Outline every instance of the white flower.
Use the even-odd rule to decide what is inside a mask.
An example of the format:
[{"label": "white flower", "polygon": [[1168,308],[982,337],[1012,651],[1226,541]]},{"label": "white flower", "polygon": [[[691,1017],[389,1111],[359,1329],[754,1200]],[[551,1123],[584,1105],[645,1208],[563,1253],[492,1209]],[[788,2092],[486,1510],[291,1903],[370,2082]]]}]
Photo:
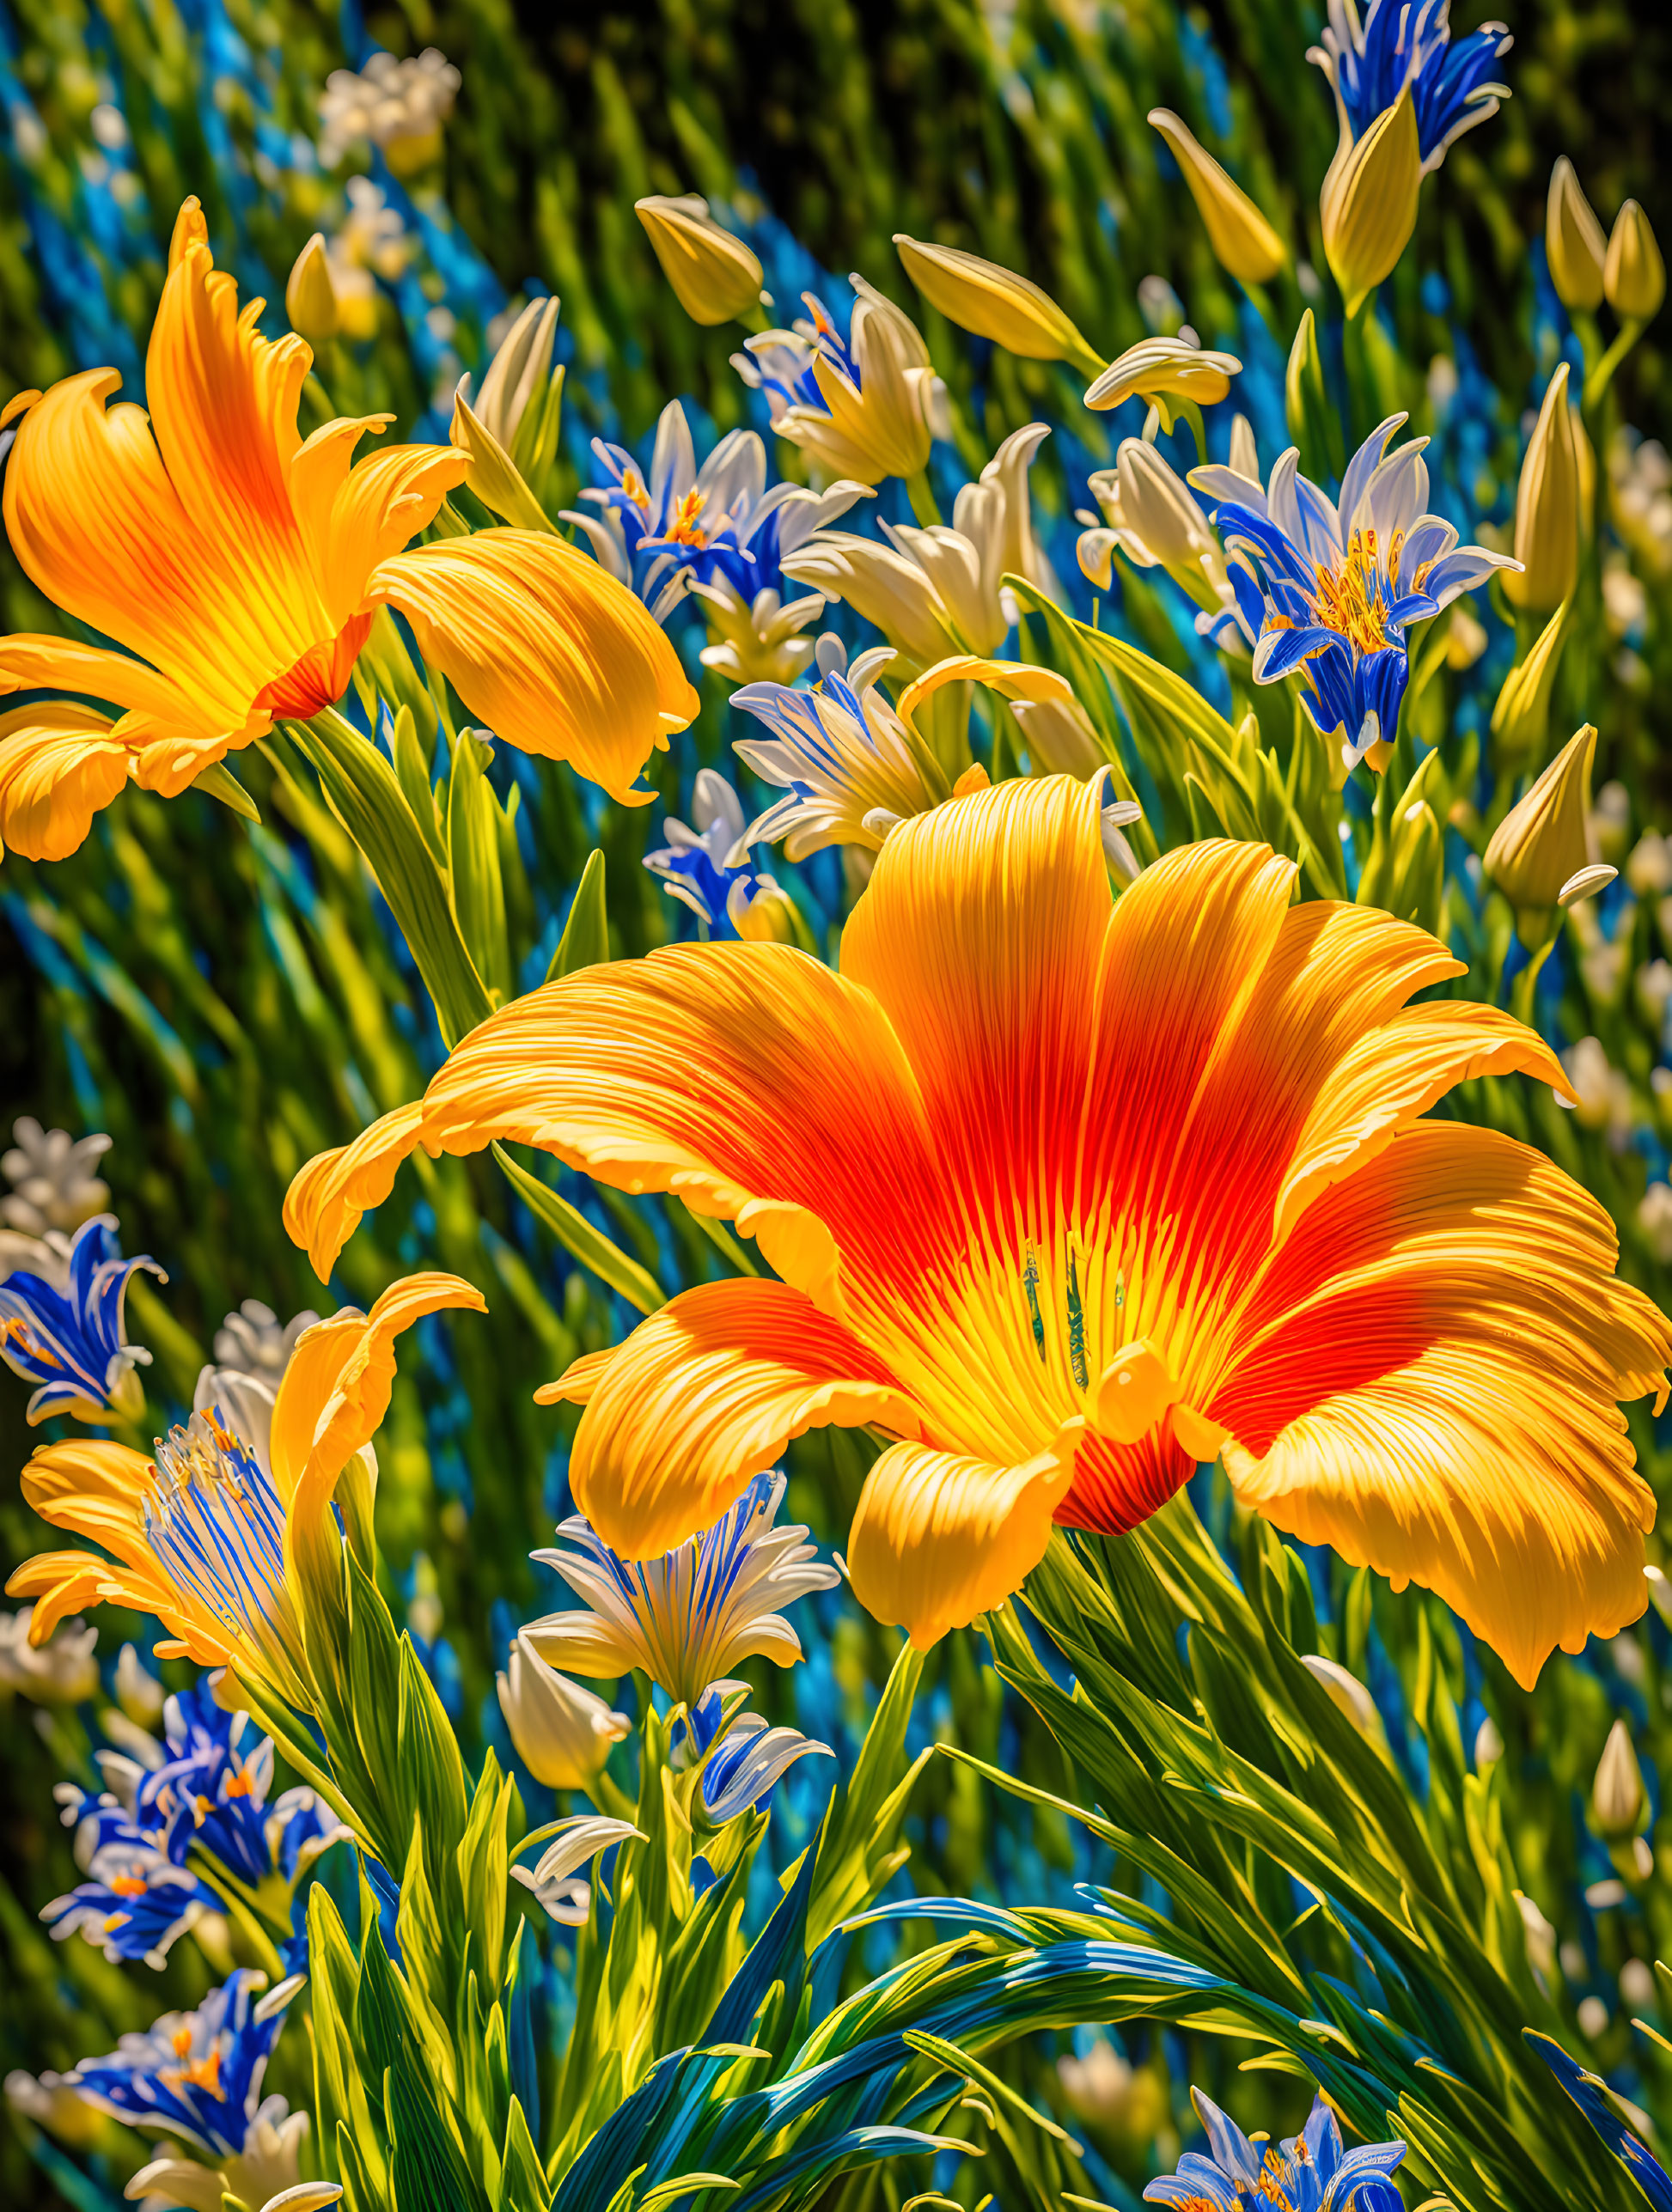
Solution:
[{"label": "white flower", "polygon": [[1573,1110],[1581,1126],[1596,1130],[1608,1129],[1620,1142],[1629,1136],[1634,1121],[1630,1084],[1623,1072],[1613,1067],[1599,1039],[1589,1035],[1559,1056],[1578,1106]]},{"label": "white flower", "polygon": [[100,1674],[94,1654],[99,1632],[79,1618],[60,1623],[45,1645],[33,1648],[27,1640],[34,1607],[27,1605],[15,1615],[0,1612],[0,1691],[20,1693],[40,1705],[74,1705],[96,1695]]},{"label": "white flower", "polygon": [[589,1677],[614,1679],[641,1669],[675,1699],[693,1709],[705,1691],[745,1657],[766,1656],[781,1667],[796,1663],[802,1655],[799,1637],[777,1609],[814,1590],[833,1587],[840,1579],[834,1569],[818,1563],[803,1525],[773,1526],[786,1486],[782,1474],[760,1474],[713,1526],[659,1557],[635,1562],[622,1560],[578,1514],[560,1524],[558,1533],[572,1549],[550,1548],[532,1556],[558,1571],[589,1608],[555,1614],[529,1624],[521,1636],[550,1663]]},{"label": "white flower", "polygon": [[1636,1210],[1636,1224],[1654,1258],[1663,1264],[1672,1263],[1672,1189],[1663,1179],[1650,1182]]},{"label": "white flower", "polygon": [[921,335],[903,312],[857,275],[849,343],[844,345],[824,305],[811,293],[802,295],[809,315],[788,331],[771,331],[750,338],[732,363],[747,383],[766,391],[775,432],[799,447],[826,478],[851,478],[873,486],[888,476],[912,477],[927,467],[932,436],[940,431],[945,397]]},{"label": "white flower", "polygon": [[27,1237],[44,1238],[49,1231],[71,1232],[107,1207],[110,1196],[108,1185],[92,1171],[95,1164],[113,1143],[107,1134],[95,1133],[74,1141],[64,1129],[45,1130],[33,1117],[21,1116],[13,1124],[14,1146],[0,1156],[0,1169],[12,1188],[0,1201],[0,1222]]},{"label": "white flower", "polygon": [[512,1877],[527,1887],[554,1921],[570,1926],[583,1926],[590,1915],[590,1883],[577,1878],[579,1869],[606,1850],[629,1839],[647,1840],[630,1822],[603,1816],[580,1816],[558,1824],[552,1839],[534,1869],[518,1864],[511,1868]]},{"label": "white flower", "polygon": [[128,1721],[143,1731],[153,1728],[162,1714],[165,1701],[162,1683],[144,1667],[134,1644],[125,1642],[119,1655],[114,1681],[116,1699]]},{"label": "white flower", "polygon": [[362,71],[333,70],[320,101],[321,127],[319,151],[322,167],[333,168],[353,143],[366,139],[386,150],[405,140],[426,140],[450,114],[461,82],[460,71],[436,49],[428,46],[416,58],[399,58],[385,51],[372,53]]}]

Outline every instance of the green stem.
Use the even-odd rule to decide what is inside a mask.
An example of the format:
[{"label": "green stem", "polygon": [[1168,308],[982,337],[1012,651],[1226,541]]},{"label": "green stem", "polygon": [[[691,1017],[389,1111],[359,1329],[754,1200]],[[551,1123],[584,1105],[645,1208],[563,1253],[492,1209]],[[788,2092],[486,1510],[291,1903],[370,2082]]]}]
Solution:
[{"label": "green stem", "polygon": [[908,497],[916,519],[923,527],[939,526],[943,519],[925,470],[913,472],[904,479]]},{"label": "green stem", "polygon": [[1640,321],[1627,320],[1606,352],[1585,380],[1582,405],[1584,414],[1588,417],[1601,403],[1620,365],[1635,345],[1645,326]]},{"label": "green stem", "polygon": [[1511,987],[1511,1013],[1528,1027],[1536,1027],[1534,1016],[1535,987],[1540,972],[1554,945],[1561,917],[1557,915],[1558,928],[1530,957],[1525,967],[1516,975]]},{"label": "green stem", "polygon": [[1193,400],[1180,397],[1174,400],[1175,417],[1181,417],[1188,423],[1193,433],[1200,465],[1205,466],[1208,458],[1204,421],[1199,405]]}]

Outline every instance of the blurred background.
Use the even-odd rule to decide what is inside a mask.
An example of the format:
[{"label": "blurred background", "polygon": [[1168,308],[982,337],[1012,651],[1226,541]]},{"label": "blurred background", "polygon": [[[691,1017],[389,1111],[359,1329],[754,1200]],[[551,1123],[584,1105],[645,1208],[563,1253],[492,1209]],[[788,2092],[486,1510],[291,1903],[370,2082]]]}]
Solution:
[{"label": "blurred background", "polygon": [[[592,480],[595,435],[643,449],[665,400],[685,395],[699,442],[766,414],[729,365],[735,334],[698,329],[678,306],[632,212],[641,194],[702,192],[754,246],[784,322],[811,289],[843,316],[857,270],[919,320],[953,398],[955,433],[933,465],[943,499],[1022,422],[1054,426],[1032,485],[1041,540],[1081,613],[1074,515],[1114,441],[1065,368],[1017,361],[946,326],[904,279],[894,232],[969,247],[1042,283],[1106,353],[1182,323],[1238,352],[1264,459],[1284,445],[1282,353],[1218,264],[1147,110],[1169,106],[1321,255],[1315,196],[1337,135],[1327,85],[1303,58],[1322,11],[1277,0],[1176,8],[1168,0],[662,0],[662,5],[331,7],[282,0],[0,0],[0,397],[109,363],[143,401],[144,347],[180,200],[202,199],[217,256],[281,332],[286,275],[309,235],[324,233],[343,326],[315,361],[319,404],[395,417],[389,436],[442,438],[459,375],[480,372],[516,308],[555,292],[566,389],[550,511]],[[38,1234],[107,1204],[169,1280],[134,1279],[128,1309],[156,1419],[177,1417],[227,1315],[253,1298],[278,1315],[373,1295],[421,1258],[485,1285],[493,1326],[422,1327],[385,1435],[379,1523],[410,1624],[473,1752],[503,1735],[491,1682],[513,1626],[552,1598],[525,1556],[566,1509],[564,1416],[531,1405],[532,1388],[634,1318],[551,1241],[486,1162],[420,1164],[349,1250],[327,1295],[282,1232],[279,1204],[295,1169],[422,1086],[442,1046],[398,934],[337,826],[246,755],[259,828],[193,795],[166,805],[131,790],[68,862],[0,865],[0,1142],[17,1116],[113,1141],[97,1167],[109,1196],[41,1212],[9,1164],[5,1226]],[[1520,452],[1551,365],[1575,340],[1543,266],[1543,202],[1553,161],[1566,153],[1606,227],[1627,197],[1672,241],[1665,123],[1672,92],[1672,11],[1531,0],[1511,12],[1510,99],[1425,189],[1419,241],[1382,301],[1447,512],[1477,542],[1508,545]],[[1672,1079],[1663,1041],[1672,973],[1672,487],[1664,319],[1624,365],[1607,451],[1614,546],[1594,637],[1568,656],[1555,728],[1598,723],[1597,839],[1623,877],[1549,966],[1540,1016],[1586,1078],[1579,1117],[1529,1124],[1621,1222],[1626,1270],[1665,1302],[1672,1283]],[[1380,1594],[1366,1668],[1413,1783],[1426,1777],[1425,1704],[1407,1695],[1423,1620],[1465,1734],[1493,1726],[1522,1765],[1517,1849],[1577,2020],[1590,2000],[1599,2058],[1649,2096],[1619,2022],[1655,1999],[1624,1971],[1672,1941],[1667,1906],[1626,1897],[1585,1809],[1611,1721],[1629,1712],[1657,1815],[1665,1624],[1552,1668],[1529,1699],[1429,1600]],[[0,1640],[0,2069],[62,2068],[205,1986],[211,1962],[182,1942],[162,1977],[123,1975],[83,1943],[50,1943],[34,1914],[76,1875],[51,1789],[89,1759],[86,1703],[56,1695]],[[589,786],[503,750],[493,779],[521,802],[509,872],[524,989],[543,976],[587,850],[603,844],[616,950],[638,954],[690,923],[639,864],[662,811],[605,809]],[[1061,1825],[986,1798],[965,1770],[934,1764],[912,1825],[916,1886],[1028,1900],[1110,1871]],[[1047,2095],[1089,2135],[1102,2190],[1138,2187],[1175,2130],[1193,2062],[1161,2034],[1046,2054]],[[806,1732],[851,1751],[895,1643],[833,1596],[802,1606],[809,1663],[767,1692]],[[915,1727],[1059,1782],[966,1637],[937,1651]],[[109,2209],[123,2178],[95,2141],[79,2165],[34,2124],[0,2113],[0,2202]],[[595,1193],[566,1175],[562,1187],[670,1289],[720,1264],[679,1210]],[[859,1446],[836,1435],[796,1447],[790,1506],[827,1543],[844,1527],[864,1470]],[[23,1386],[0,1374],[0,1551],[9,1566],[40,1545],[13,1472],[28,1452]],[[696,769],[731,761],[724,687],[708,681],[704,716],[659,769],[666,811],[687,819]],[[1137,588],[1105,599],[1103,619],[1188,667],[1198,643]],[[9,630],[56,629],[60,621],[0,546],[0,612]],[[800,1769],[773,1841],[784,1862],[817,1812],[818,1777]],[[836,920],[842,884],[833,853],[807,874],[815,919]],[[106,1696],[125,1630],[108,1615],[95,1651]],[[423,63],[380,107],[380,55]],[[1507,646],[1486,655],[1471,712],[1485,716]],[[1338,1597],[1324,1560],[1314,1567],[1321,1619]]]}]

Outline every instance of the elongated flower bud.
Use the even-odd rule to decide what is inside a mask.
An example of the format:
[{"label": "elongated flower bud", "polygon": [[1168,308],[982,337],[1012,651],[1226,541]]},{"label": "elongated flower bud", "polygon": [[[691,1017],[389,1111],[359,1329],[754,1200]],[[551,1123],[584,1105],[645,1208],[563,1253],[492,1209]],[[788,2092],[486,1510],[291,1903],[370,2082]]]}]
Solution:
[{"label": "elongated flower bud", "polygon": [[1590,777],[1596,735],[1595,726],[1586,724],[1572,738],[1502,822],[1488,844],[1483,863],[1486,874],[1521,913],[1548,916],[1562,901],[1563,893],[1589,865],[1586,828]]},{"label": "elongated flower bud", "polygon": [[1602,229],[1584,193],[1571,161],[1564,155],[1558,158],[1552,174],[1547,204],[1546,248],[1552,279],[1559,298],[1570,310],[1594,311],[1602,300],[1607,242]]},{"label": "elongated flower bud", "polygon": [[986,338],[1020,357],[1072,362],[1094,375],[1101,369],[1101,359],[1074,323],[1047,293],[1029,280],[966,251],[896,234],[894,241],[906,273],[926,300],[956,326]]},{"label": "elongated flower bud", "polygon": [[715,222],[705,200],[698,195],[676,197],[652,196],[637,200],[634,207],[664,273],[688,315],[707,327],[720,325],[745,314],[759,300],[763,277],[761,264],[749,247]]},{"label": "elongated flower bud", "polygon": [[1621,205],[1608,240],[1603,273],[1603,289],[1609,305],[1620,319],[1646,322],[1654,317],[1664,300],[1666,287],[1664,261],[1649,220],[1636,200],[1628,199]]},{"label": "elongated flower bud", "polygon": [[1369,293],[1392,272],[1414,230],[1422,173],[1418,125],[1408,89],[1356,142],[1341,145],[1325,180],[1321,203],[1325,252],[1350,314],[1356,314]]},{"label": "elongated flower bud", "polygon": [[1223,268],[1244,284],[1263,284],[1275,276],[1289,259],[1284,244],[1271,223],[1219,162],[1203,148],[1181,119],[1173,111],[1159,108],[1150,111],[1147,120],[1167,139],[1206,229],[1212,250]]},{"label": "elongated flower bud", "polygon": [[525,1633],[519,1633],[509,1654],[509,1671],[497,1676],[499,1701],[518,1753],[536,1779],[552,1788],[587,1788],[607,1763],[613,1745],[628,1732],[627,1716],[611,1710],[604,1700],[557,1671],[542,1659]]},{"label": "elongated flower bud", "polygon": [[1595,1777],[1592,1799],[1593,1820],[1600,1834],[1609,1842],[1625,1841],[1637,1832],[1645,1802],[1642,1774],[1625,1720],[1616,1719],[1610,1731]]},{"label": "elongated flower bud", "polygon": [[1497,771],[1516,771],[1531,755],[1542,751],[1547,729],[1552,694],[1566,631],[1568,603],[1565,602],[1553,616],[1525,658],[1510,671],[1501,688],[1491,718],[1492,763]]},{"label": "elongated flower bud", "polygon": [[1571,594],[1577,576],[1578,549],[1578,471],[1568,401],[1568,364],[1563,362],[1553,375],[1522,464],[1517,490],[1514,552],[1522,569],[1503,571],[1503,588],[1512,604],[1531,612],[1547,613]]},{"label": "elongated flower bud", "polygon": [[285,310],[292,329],[311,344],[317,344],[336,336],[339,325],[339,306],[330,272],[323,235],[316,232],[308,241],[296,260],[286,285]]}]

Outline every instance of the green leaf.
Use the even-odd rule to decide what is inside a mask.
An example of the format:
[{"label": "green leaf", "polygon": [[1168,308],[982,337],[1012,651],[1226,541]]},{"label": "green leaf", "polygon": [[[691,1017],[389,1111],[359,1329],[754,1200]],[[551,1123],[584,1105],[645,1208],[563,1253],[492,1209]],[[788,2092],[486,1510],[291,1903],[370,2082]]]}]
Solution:
[{"label": "green leaf", "polygon": [[489,996],[459,929],[447,883],[391,766],[379,750],[331,709],[307,722],[286,725],[298,747],[317,771],[327,805],[360,850],[396,919],[436,1007],[444,1039],[450,1047],[492,1011]]},{"label": "green leaf", "polygon": [[218,801],[239,815],[259,825],[261,818],[256,805],[225,762],[211,764],[192,779],[191,788]]},{"label": "green leaf", "polygon": [[400,1642],[398,1744],[402,1784],[422,1817],[429,1850],[431,1883],[441,1895],[445,1893],[439,1878],[444,1857],[455,1851],[465,1832],[467,1813],[464,1768],[454,1730],[406,1634]]},{"label": "green leaf", "polygon": [[449,859],[436,795],[431,786],[429,760],[419,741],[412,708],[403,701],[393,715],[394,743],[393,756],[397,778],[437,868],[446,873]]},{"label": "green leaf", "polygon": [[602,850],[595,848],[585,863],[559,942],[544,978],[546,984],[589,966],[607,964],[610,960],[606,895],[606,862]]},{"label": "green leaf", "polygon": [[520,2100],[512,2096],[501,2158],[501,2176],[495,2212],[549,2212],[552,2194]]},{"label": "green leaf", "polygon": [[513,980],[498,835],[500,810],[485,771],[492,758],[492,746],[472,731],[461,730],[454,740],[447,813],[449,866],[453,907],[459,931],[494,1005],[503,1004],[513,994]]},{"label": "green leaf", "polygon": [[1291,436],[1300,450],[1302,471],[1317,482],[1341,475],[1345,457],[1339,411],[1330,401],[1325,382],[1313,310],[1309,308],[1303,314],[1287,364],[1285,381],[1285,409]]},{"label": "green leaf", "polygon": [[642,1313],[649,1315],[667,1303],[667,1297],[651,1276],[558,1193],[515,1162],[497,1140],[490,1146],[495,1160],[520,1196],[568,1252]]}]

